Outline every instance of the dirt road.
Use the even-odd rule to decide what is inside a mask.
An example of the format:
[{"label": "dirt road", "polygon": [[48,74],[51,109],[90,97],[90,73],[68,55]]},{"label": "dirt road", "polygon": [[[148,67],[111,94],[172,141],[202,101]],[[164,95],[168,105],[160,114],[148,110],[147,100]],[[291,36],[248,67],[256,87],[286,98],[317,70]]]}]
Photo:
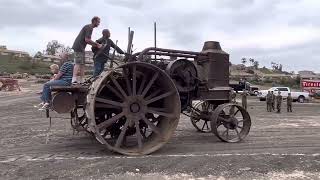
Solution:
[{"label": "dirt road", "polygon": [[32,106],[39,102],[36,94],[29,92],[22,94],[17,94],[10,96],[0,96],[0,179],[255,179],[320,179],[320,104],[309,103],[305,104],[293,104],[294,112],[277,114],[265,112],[265,102],[260,102],[254,99],[249,99],[249,111],[252,117],[252,129],[246,140],[242,143],[230,144],[220,142],[213,134],[197,133],[186,116],[181,116],[180,123],[173,139],[159,151],[149,156],[129,157],[111,153],[89,136],[83,133],[73,135],[68,119],[54,118],[48,144],[46,144],[47,130],[49,123],[44,114]]}]

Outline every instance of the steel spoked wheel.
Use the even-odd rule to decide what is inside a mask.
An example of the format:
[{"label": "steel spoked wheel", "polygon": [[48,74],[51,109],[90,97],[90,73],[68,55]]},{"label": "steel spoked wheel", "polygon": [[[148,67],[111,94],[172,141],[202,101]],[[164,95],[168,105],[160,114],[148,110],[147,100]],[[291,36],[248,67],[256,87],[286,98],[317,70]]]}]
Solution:
[{"label": "steel spoked wheel", "polygon": [[221,140],[225,142],[232,142],[230,143],[238,142],[244,139],[248,134],[250,130],[251,124],[251,119],[249,114],[245,109],[238,105],[234,104],[222,104],[217,107],[212,116],[211,126],[212,130],[213,133]]},{"label": "steel spoked wheel", "polygon": [[199,101],[194,107],[191,112],[191,116],[190,119],[192,123],[193,126],[200,132],[205,132],[203,133],[211,132],[210,122],[211,120],[211,115],[214,110],[214,105],[209,103],[208,101]]},{"label": "steel spoked wheel", "polygon": [[94,101],[91,106],[94,113],[90,113],[90,120],[94,119],[96,137],[101,143],[106,144],[109,149],[122,154],[131,155],[140,155],[152,153],[160,148],[169,140],[176,128],[180,117],[180,103],[178,91],[169,76],[163,71],[155,66],[146,63],[136,62],[123,65],[103,76],[98,83],[99,84],[93,93],[94,95]]}]

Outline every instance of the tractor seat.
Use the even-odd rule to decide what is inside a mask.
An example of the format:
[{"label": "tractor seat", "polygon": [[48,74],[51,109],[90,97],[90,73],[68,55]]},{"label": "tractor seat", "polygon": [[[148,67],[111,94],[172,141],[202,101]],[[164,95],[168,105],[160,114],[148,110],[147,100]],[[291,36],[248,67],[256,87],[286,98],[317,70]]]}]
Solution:
[{"label": "tractor seat", "polygon": [[89,87],[90,86],[78,85],[72,85],[70,86],[52,86],[51,89],[53,92],[87,92]]}]

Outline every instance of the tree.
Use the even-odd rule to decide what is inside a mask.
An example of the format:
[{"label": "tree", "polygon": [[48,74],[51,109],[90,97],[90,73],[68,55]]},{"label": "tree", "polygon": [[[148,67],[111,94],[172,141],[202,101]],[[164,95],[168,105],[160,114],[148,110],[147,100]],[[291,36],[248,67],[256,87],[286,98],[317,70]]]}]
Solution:
[{"label": "tree", "polygon": [[246,64],[247,60],[247,59],[243,57],[241,60],[241,62],[244,66]]},{"label": "tree", "polygon": [[271,62],[271,66],[273,70],[277,70],[278,68],[278,64],[274,63],[276,62]]},{"label": "tree", "polygon": [[282,72],[282,69],[283,67],[281,63],[278,68],[279,71]]},{"label": "tree", "polygon": [[59,50],[60,48],[65,47],[56,40],[52,40],[51,42],[48,42],[46,50],[46,54],[51,55],[56,55],[56,54]]},{"label": "tree", "polygon": [[68,46],[64,46],[63,44],[59,44],[61,45],[61,47],[57,49],[56,54],[57,56],[57,54],[66,53],[70,54],[72,51],[72,49]]},{"label": "tree", "polygon": [[34,55],[34,58],[41,58],[43,54],[39,51]]},{"label": "tree", "polygon": [[255,66],[254,65],[255,60],[253,58],[249,58],[249,62],[251,63],[251,66]]},{"label": "tree", "polygon": [[257,69],[259,68],[259,62],[258,61],[254,61],[253,64],[254,68]]}]

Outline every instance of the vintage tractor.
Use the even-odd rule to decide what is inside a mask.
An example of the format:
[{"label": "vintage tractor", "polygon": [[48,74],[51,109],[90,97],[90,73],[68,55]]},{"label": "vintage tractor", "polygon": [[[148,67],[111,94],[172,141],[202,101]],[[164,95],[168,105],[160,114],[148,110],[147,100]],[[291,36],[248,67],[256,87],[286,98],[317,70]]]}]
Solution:
[{"label": "vintage tractor", "polygon": [[[240,106],[230,103],[229,70],[229,55],[221,49],[219,42],[206,41],[201,52],[185,51],[150,47],[145,49],[141,52],[127,55],[124,64],[104,72],[97,78],[82,86],[58,87],[51,88],[55,93],[52,100],[52,110],[61,113],[70,113],[73,128],[86,131],[93,135],[99,142],[105,145],[112,151],[127,155],[140,155],[149,154],[161,148],[172,136],[178,124],[181,112],[191,118],[191,122],[199,132],[212,132],[220,139],[225,142],[238,142],[245,138],[249,132],[251,125],[251,120],[247,111]],[[131,44],[129,43],[127,52],[131,52]]]}]

